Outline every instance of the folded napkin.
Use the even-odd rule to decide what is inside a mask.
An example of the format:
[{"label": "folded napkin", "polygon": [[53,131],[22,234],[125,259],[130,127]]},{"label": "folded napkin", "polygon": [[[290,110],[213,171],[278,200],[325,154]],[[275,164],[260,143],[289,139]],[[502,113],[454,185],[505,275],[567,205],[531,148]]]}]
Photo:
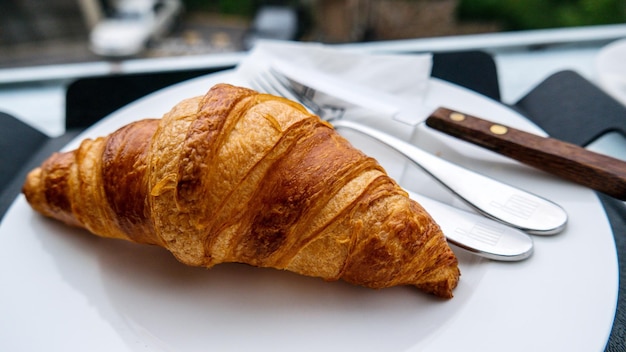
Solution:
[{"label": "folded napkin", "polygon": [[[432,55],[428,54],[402,55],[362,53],[351,52],[338,47],[314,43],[302,43],[265,41],[256,46],[237,68],[236,75],[248,82],[254,87],[253,81],[262,73],[267,73],[271,66],[281,69],[296,68],[294,78],[307,75],[308,79],[301,78],[305,82],[315,82],[320,83],[330,77],[335,81],[342,81],[360,88],[371,90],[369,95],[380,93],[395,97],[399,101],[421,101],[426,94],[432,67]],[[355,105],[351,105],[342,100],[338,100],[317,90],[314,100],[318,104],[336,107],[343,111],[343,118],[353,119],[395,135],[404,139],[409,139],[411,131],[405,124],[397,124],[394,131],[394,121],[389,122],[389,118],[381,110],[369,105],[373,99],[367,99],[368,94],[362,91],[353,93]],[[321,84],[328,89],[329,84]],[[337,92],[337,96],[346,96]]]},{"label": "folded napkin", "polygon": [[[263,41],[256,45],[247,57],[242,60],[235,70],[236,81],[255,88],[254,80],[260,73],[268,71],[272,66],[280,67],[281,63],[296,66],[302,71],[309,69],[337,79],[389,94],[401,99],[421,101],[426,94],[432,67],[432,54],[403,55],[360,53],[353,52],[336,47],[317,43],[306,43]],[[379,113],[375,110],[355,105],[348,105],[343,101],[333,101],[332,97],[318,93],[315,98],[316,103],[324,105],[339,106],[343,111],[343,118],[354,120],[386,132],[404,140],[410,140],[415,128],[394,120],[389,116]],[[391,176],[400,180],[408,162],[405,158],[378,145],[365,137],[345,132],[356,145],[365,152],[381,161]]]},{"label": "folded napkin", "polygon": [[236,70],[236,74],[249,78],[254,77],[259,71],[267,70],[273,62],[285,61],[303,68],[310,68],[323,73],[334,76],[343,80],[370,87],[402,97],[412,98],[422,96],[426,90],[432,67],[432,55],[428,54],[401,55],[385,54],[357,53],[331,46],[317,43],[302,43],[290,42],[262,41],[241,61]]}]

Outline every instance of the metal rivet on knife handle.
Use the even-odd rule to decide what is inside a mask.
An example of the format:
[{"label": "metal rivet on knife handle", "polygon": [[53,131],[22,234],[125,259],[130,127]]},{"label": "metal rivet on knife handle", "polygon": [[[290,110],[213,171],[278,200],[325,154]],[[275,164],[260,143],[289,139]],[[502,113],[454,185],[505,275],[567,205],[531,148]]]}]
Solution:
[{"label": "metal rivet on knife handle", "polygon": [[499,135],[503,135],[507,133],[508,131],[507,127],[500,125],[493,125],[490,127],[490,131],[494,134]]},{"label": "metal rivet on knife handle", "polygon": [[456,112],[452,112],[450,115],[450,119],[451,119],[458,122],[465,120],[466,116],[464,114]]}]

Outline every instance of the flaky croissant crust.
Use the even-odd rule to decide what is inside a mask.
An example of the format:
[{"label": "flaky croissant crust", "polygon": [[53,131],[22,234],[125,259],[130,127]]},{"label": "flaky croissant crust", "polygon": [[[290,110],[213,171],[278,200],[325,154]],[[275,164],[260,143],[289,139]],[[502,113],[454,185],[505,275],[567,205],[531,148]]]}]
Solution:
[{"label": "flaky croissant crust", "polygon": [[28,175],[22,191],[33,208],[43,214],[86,229],[97,235],[163,246],[184,264],[208,267],[224,262],[240,262],[256,266],[283,269],[328,280],[342,280],[372,288],[411,285],[443,297],[451,297],[460,275],[455,257],[438,226],[420,205],[415,202],[390,178],[376,161],[354,148],[327,123],[290,100],[220,83],[203,96],[182,101],[160,119],[147,119],[132,123],[105,137],[84,140],[76,151],[55,154]]}]

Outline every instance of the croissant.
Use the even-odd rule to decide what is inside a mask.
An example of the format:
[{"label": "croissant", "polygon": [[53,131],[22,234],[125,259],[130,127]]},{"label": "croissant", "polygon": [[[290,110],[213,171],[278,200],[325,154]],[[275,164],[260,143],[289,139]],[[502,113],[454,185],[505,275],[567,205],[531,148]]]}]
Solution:
[{"label": "croissant", "polygon": [[44,215],[87,230],[99,236],[161,246],[167,249],[181,262],[188,265],[208,267],[225,262],[238,262],[260,267],[282,269],[331,281],[342,280],[374,289],[408,284],[438,296],[450,298],[460,276],[456,257],[449,247],[439,227],[422,207],[411,199],[385,172],[377,162],[353,147],[328,124],[296,103],[283,98],[221,83],[203,96],[181,101],[160,119],[147,119],[128,124],[106,137],[84,140],[77,150],[54,154],[29,173],[23,187],[23,193],[32,208]]}]

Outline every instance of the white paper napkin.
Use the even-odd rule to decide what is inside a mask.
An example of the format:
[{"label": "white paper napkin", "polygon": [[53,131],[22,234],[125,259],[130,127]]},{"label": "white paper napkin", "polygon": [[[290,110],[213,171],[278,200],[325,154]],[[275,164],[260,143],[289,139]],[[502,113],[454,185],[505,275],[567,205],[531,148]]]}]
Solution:
[{"label": "white paper napkin", "polygon": [[597,80],[599,84],[605,91],[626,106],[626,65],[623,64],[626,62],[626,39],[622,39],[611,43],[602,48],[595,59],[595,67],[597,75]]},{"label": "white paper napkin", "polygon": [[432,55],[428,54],[403,55],[354,53],[337,47],[315,43],[264,41],[254,47],[248,56],[242,60],[236,70],[236,74],[246,77],[253,77],[259,70],[267,69],[272,62],[276,60],[288,61],[304,68],[309,67],[354,83],[370,86],[370,87],[403,97],[422,96],[426,89],[432,66]]},{"label": "white paper napkin", "polygon": [[[394,95],[401,99],[422,99],[427,91],[432,65],[432,55],[428,54],[402,55],[357,53],[343,50],[339,47],[315,43],[264,41],[256,45],[247,57],[241,61],[235,71],[237,82],[248,82],[248,86],[254,88],[253,79],[261,72],[266,72],[271,66],[281,62],[286,62],[304,69],[309,68],[333,77]],[[352,119],[382,130],[408,141],[413,134],[414,127],[391,120],[389,116],[382,116],[375,111],[351,106],[345,113],[345,118]],[[365,152],[381,161],[392,177],[399,178],[404,172],[407,161],[403,157],[357,135],[351,135],[349,139]]]},{"label": "white paper napkin", "polygon": [[[432,64],[432,56],[428,54],[402,55],[382,54],[369,54],[350,52],[339,47],[313,43],[305,43],[266,41],[258,44],[236,69],[236,74],[238,78],[251,84],[254,77],[258,76],[260,72],[267,72],[270,66],[284,67],[288,65],[297,68],[302,73],[309,71],[332,77],[337,80],[347,82],[392,96],[399,101],[418,101],[424,97],[427,90]],[[321,102],[346,108],[346,114],[349,118],[358,120],[374,127],[380,127],[388,132],[396,134],[401,138],[408,139],[407,126],[399,125],[397,131],[389,130],[388,122],[378,115],[376,109],[367,108],[367,98],[363,98],[363,102],[366,107],[362,108],[352,105],[346,105],[344,101],[334,105],[332,100],[322,94],[317,94],[315,99],[317,103]]]}]

